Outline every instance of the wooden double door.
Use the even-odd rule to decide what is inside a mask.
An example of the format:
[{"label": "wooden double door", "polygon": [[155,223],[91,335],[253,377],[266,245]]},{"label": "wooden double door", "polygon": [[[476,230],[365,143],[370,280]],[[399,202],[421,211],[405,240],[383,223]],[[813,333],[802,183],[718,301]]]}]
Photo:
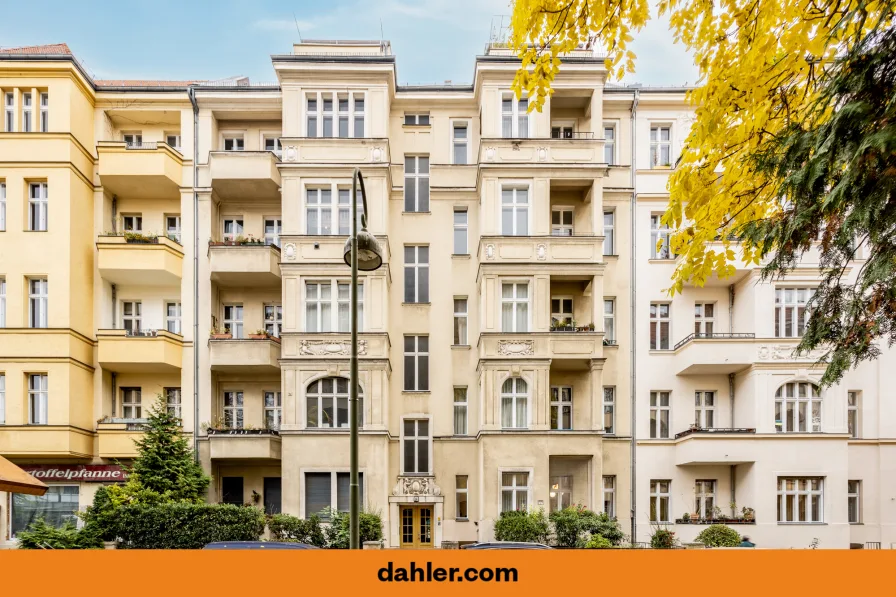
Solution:
[{"label": "wooden double door", "polygon": [[401,548],[418,549],[433,548],[433,531],[434,509],[433,505],[401,505],[400,510],[401,532]]}]

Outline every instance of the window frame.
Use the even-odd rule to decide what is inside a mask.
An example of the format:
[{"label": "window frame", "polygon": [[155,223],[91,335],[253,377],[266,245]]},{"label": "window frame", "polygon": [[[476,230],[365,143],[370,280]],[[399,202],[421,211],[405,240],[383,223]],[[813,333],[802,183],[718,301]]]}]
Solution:
[{"label": "window frame", "polygon": [[[532,483],[534,475],[534,469],[527,467],[498,467],[498,485],[500,489],[497,496],[498,508],[499,513],[504,512],[503,500],[505,491],[511,491],[511,510],[520,510],[519,495],[525,492],[525,508],[528,509],[532,504]],[[504,485],[504,474],[509,474],[514,475],[511,485]],[[526,485],[517,485],[517,480],[516,475],[526,475]]]},{"label": "window frame", "polygon": [[[44,232],[48,231],[49,210],[49,197],[48,186],[48,181],[28,182],[28,232]],[[38,190],[37,197],[34,196],[34,189]]]},{"label": "window frame", "polygon": [[[430,260],[431,256],[430,245],[404,244],[403,249],[404,262],[403,266],[404,282],[404,304],[430,304]],[[408,262],[409,248],[413,253],[414,261]],[[408,275],[413,275],[413,283],[409,289],[408,282]],[[421,275],[425,272],[425,278]],[[412,290],[412,296],[408,295]]]},{"label": "window frame", "polygon": [[[615,221],[616,209],[603,209],[603,232],[604,236],[603,247],[603,256],[616,256],[615,235]],[[608,215],[609,217],[609,224],[608,221]]]},{"label": "window frame", "polygon": [[[675,256],[672,252],[670,242],[671,230],[669,226],[661,221],[663,216],[663,213],[650,213],[650,234],[651,232],[650,257],[651,260],[664,261],[674,260]],[[659,241],[663,241],[660,250],[656,249]]]},{"label": "window frame", "polygon": [[[77,513],[80,509],[79,504],[80,485],[77,483],[60,484],[52,483],[46,483],[50,487],[43,496],[27,496],[29,499],[33,497],[39,500],[50,494],[54,494],[55,503],[64,503],[73,505],[72,513],[63,515],[68,519],[76,523],[78,522]],[[9,538],[13,539],[17,536],[14,527],[16,522],[15,515],[15,496],[11,495],[9,501],[9,510],[8,514],[9,528]],[[64,500],[60,498],[66,495],[71,497]]]},{"label": "window frame", "polygon": [[[168,332],[180,335],[182,335],[182,303],[178,300],[169,300],[164,302],[165,312],[165,328]],[[175,309],[175,313],[171,314],[171,309],[172,305]]]},{"label": "window frame", "polygon": [[[858,439],[862,437],[861,428],[861,420],[862,390],[847,390],[847,431],[852,439]],[[2,318],[0,318],[0,327],[2,327]],[[0,294],[0,300],[2,300],[2,294]]]},{"label": "window frame", "polygon": [[[467,207],[455,207],[453,210],[453,251],[452,255],[469,255],[469,215]],[[459,246],[459,242],[458,233],[463,235],[462,247]],[[463,214],[462,218],[463,222],[458,222],[458,214]]]},{"label": "window frame", "polygon": [[705,520],[713,518],[713,511],[718,502],[717,497],[717,490],[718,484],[716,479],[696,479],[694,491],[695,497],[695,509],[693,512],[699,514],[699,520]]},{"label": "window frame", "polygon": [[[245,312],[243,303],[226,303],[222,305],[222,329],[223,333],[227,333],[228,328],[233,339],[245,339],[245,327],[244,320]],[[228,318],[228,310],[230,310],[230,315]]]},{"label": "window frame", "polygon": [[6,378],[5,371],[0,371],[0,425],[4,425],[6,422],[6,409],[5,411],[6,403],[5,399],[6,389]]},{"label": "window frame", "polygon": [[[450,119],[449,124],[451,136],[449,140],[450,146],[451,165],[466,165],[470,164],[471,154],[471,140],[472,124],[470,119]],[[460,140],[455,136],[455,130],[461,128],[466,130],[464,139]],[[459,146],[463,147],[465,161],[457,161],[457,151]]]},{"label": "window frame", "polygon": [[[618,129],[616,122],[612,122],[604,121],[602,125],[604,144],[604,160],[607,165],[616,165],[617,159],[617,151],[618,137],[617,133]],[[607,136],[607,131],[612,129],[612,135],[608,140]],[[610,159],[607,161],[608,153],[608,149],[610,153]]]},{"label": "window frame", "polygon": [[[551,307],[551,324],[552,328],[557,327],[571,327],[575,318],[574,306],[575,302],[573,295],[550,295]],[[555,309],[554,305],[555,300],[558,304],[559,309]],[[565,302],[569,303],[569,311],[566,310]],[[503,286],[502,284],[502,300],[503,298]]]},{"label": "window frame", "polygon": [[[616,399],[616,386],[603,386],[603,397],[602,401],[603,411],[603,430],[606,435],[616,435]],[[609,415],[611,422],[609,429],[607,427],[607,416]]]},{"label": "window frame", "polygon": [[[429,358],[430,354],[429,347],[429,335],[413,334],[403,335],[403,365],[406,370],[410,360],[413,364],[413,387],[408,387],[408,371],[404,371],[403,386],[403,392],[430,392],[429,377]],[[425,379],[421,379],[421,363],[425,363]],[[413,347],[409,353],[408,346],[407,340],[413,338]],[[421,350],[420,346],[422,337],[426,339],[426,348]]]},{"label": "window frame", "polygon": [[[695,425],[701,429],[712,429],[716,427],[717,418],[716,416],[718,403],[716,399],[718,392],[714,390],[695,390]],[[707,404],[707,397],[711,398],[711,404]],[[708,417],[710,424],[706,425]]]},{"label": "window frame", "polygon": [[[518,99],[515,92],[511,91],[503,91],[499,94],[498,101],[498,114],[500,115],[498,137],[505,139],[525,139],[532,138],[533,120],[528,110],[529,102],[528,94]],[[524,116],[526,119],[525,134],[521,134],[519,127],[521,116],[519,112],[521,106],[519,105],[525,100],[526,106],[526,111]],[[505,134],[504,119],[509,117],[511,126],[509,135]],[[509,96],[512,108],[507,113],[504,108],[504,102]]]},{"label": "window frame", "polygon": [[[431,213],[431,188],[430,184],[431,166],[430,154],[404,154],[404,178],[403,197],[404,213]],[[413,169],[408,171],[409,160],[413,165]],[[412,198],[408,190],[413,187]],[[421,191],[425,189],[425,198],[423,197]]]},{"label": "window frame", "polygon": [[468,297],[464,296],[456,296],[453,300],[454,309],[453,320],[453,346],[469,346],[469,304]]},{"label": "window frame", "polygon": [[[234,242],[239,238],[245,236],[245,220],[243,215],[222,216],[222,240],[225,242]],[[228,233],[228,223],[230,223],[232,231]]]},{"label": "window frame", "polygon": [[[419,127],[432,125],[430,112],[404,112],[403,119],[403,126],[410,126]],[[425,118],[426,122],[420,122]],[[412,119],[412,123],[408,121]]]},{"label": "window frame", "polygon": [[[781,383],[774,394],[775,429],[776,433],[821,433],[824,425],[824,394],[819,386],[809,381],[791,381]],[[806,430],[800,429],[800,404],[806,404],[805,412]],[[805,397],[799,396],[801,386],[807,386],[807,392]],[[814,405],[818,405],[817,423],[814,415]],[[797,429],[788,429],[788,424],[794,424]],[[792,395],[787,395],[788,388],[792,388]],[[793,408],[788,411],[788,404],[793,404]],[[788,415],[789,411],[793,413],[792,417]]]},{"label": "window frame", "polygon": [[566,475],[549,475],[549,506],[548,511],[553,512],[558,511],[573,505],[573,494],[574,476],[570,474]]},{"label": "window frame", "polygon": [[[604,305],[603,315],[604,335],[604,341],[612,345],[616,345],[616,312],[615,308],[617,299],[604,297],[603,301]],[[606,311],[608,306],[610,307],[610,312]]]},{"label": "window frame", "polygon": [[[166,237],[182,245],[182,219],[180,214],[169,214],[164,214],[165,223]],[[172,220],[174,221],[175,227],[171,228]]]},{"label": "window frame", "polygon": [[[531,394],[529,381],[521,376],[509,376],[501,382],[500,397],[501,429],[506,430],[524,430],[530,428],[531,420]],[[525,411],[523,424],[518,420],[519,404],[520,401],[524,401]],[[510,417],[505,416],[505,410],[508,405],[508,399],[510,408]],[[511,382],[510,390],[506,390],[506,383]],[[511,425],[506,425],[505,422],[509,417]],[[520,390],[520,383],[524,384],[524,389]]]},{"label": "window frame", "polygon": [[6,214],[7,192],[7,186],[5,180],[0,180],[0,232],[6,231]]},{"label": "window frame", "polygon": [[122,418],[128,420],[138,420],[142,419],[142,387],[129,386],[120,388],[120,410]]},{"label": "window frame", "polygon": [[[521,180],[507,180],[500,183],[500,194],[498,204],[498,221],[500,225],[500,236],[528,236],[532,226],[532,186],[531,181]],[[519,214],[524,208],[526,216],[525,221],[526,228],[523,234],[519,233],[518,226]],[[505,208],[511,212],[511,228],[509,232],[505,229],[504,216]],[[504,204],[504,191],[511,191],[512,202]],[[518,202],[519,191],[525,191],[525,203]]]},{"label": "window frame", "polygon": [[[711,337],[715,330],[715,326],[716,302],[712,301],[695,302],[694,319],[694,332],[696,337]],[[706,316],[707,308],[710,307],[711,315]]]},{"label": "window frame", "polygon": [[[263,390],[262,394],[263,406],[263,420],[266,429],[278,431],[282,423],[282,392],[279,390]],[[269,424],[269,414],[273,414],[274,423],[273,426]],[[272,399],[269,404],[269,397]]]},{"label": "window frame", "polygon": [[[649,335],[649,350],[669,350],[672,348],[671,341],[672,333],[671,324],[672,320],[671,315],[672,302],[651,302],[648,331]],[[663,341],[664,337],[662,332],[664,323],[666,327],[665,344]],[[663,317],[662,310],[664,306],[666,309],[666,313]]]},{"label": "window frame", "polygon": [[[796,524],[821,524],[825,523],[824,502],[824,477],[814,476],[801,476],[795,477],[777,476],[777,524],[781,525]],[[800,496],[806,496],[806,520],[798,520]],[[819,520],[810,520],[814,502],[818,502]],[[791,512],[794,520],[787,520],[788,513],[787,502],[787,496],[793,496]],[[787,481],[794,481],[796,489],[791,490],[787,489]],[[807,482],[808,488],[804,490],[799,488],[801,480]],[[812,481],[818,481],[818,489],[812,489]],[[782,521],[782,513],[785,517]]]},{"label": "window frame", "polygon": [[[311,474],[321,476],[325,474],[329,475],[330,495],[329,508],[348,514],[348,509],[343,510],[339,509],[339,503],[338,499],[339,491],[339,478],[349,477],[349,485],[350,483],[350,470],[341,467],[331,468],[315,468],[301,469],[300,473],[301,481],[300,491],[302,504],[301,515],[305,520],[314,515],[318,516],[322,522],[329,521],[329,517],[320,512],[309,512],[307,498],[307,475]],[[359,487],[362,505],[366,502],[365,495],[366,489],[366,485],[364,481],[365,472],[362,468],[358,473],[359,477]]]},{"label": "window frame", "polygon": [[[349,333],[351,328],[350,290],[351,280],[339,277],[330,278],[310,277],[303,280],[302,290],[303,294],[303,321],[305,333]],[[358,333],[364,332],[364,281],[359,279],[358,288]],[[340,306],[345,305],[348,312],[345,329],[341,329]],[[316,314],[315,329],[311,329],[309,314],[311,307],[315,307]],[[329,305],[329,324],[325,325],[323,305]],[[309,284],[317,287],[317,296],[312,298],[309,294]],[[346,298],[340,298],[340,286],[348,288],[349,293]],[[322,291],[323,287],[329,287],[330,299],[322,299]]]},{"label": "window frame", "polygon": [[[48,328],[48,312],[49,294],[48,277],[45,276],[27,277],[28,299],[28,327],[32,329],[41,329]],[[39,288],[37,293],[34,292],[34,283],[39,283]]]},{"label": "window frame", "polygon": [[[431,415],[406,415],[401,417],[400,454],[401,476],[431,476],[433,472],[433,433]],[[406,456],[407,442],[413,442],[414,459],[414,470],[409,470]],[[421,472],[420,459],[421,453],[420,442],[426,442],[426,460],[427,470]],[[406,422],[414,421],[414,435],[406,435]],[[420,425],[422,421],[426,422],[426,434],[420,435]]]},{"label": "window frame", "polygon": [[178,419],[182,419],[182,408],[183,404],[182,397],[182,387],[164,387],[164,393],[166,401],[166,408],[169,414],[170,414]]},{"label": "window frame", "polygon": [[39,109],[40,115],[39,132],[49,132],[49,92],[38,92],[40,104]]},{"label": "window frame", "polygon": [[[815,287],[795,286],[787,287],[777,285],[774,289],[775,294],[774,309],[775,322],[774,327],[774,338],[801,338],[807,328],[811,314],[808,305],[814,295]],[[790,325],[791,333],[787,334],[787,318],[790,313]],[[795,300],[787,301],[787,292],[792,292]],[[805,296],[805,301],[801,301],[800,296]]]},{"label": "window frame", "polygon": [[[462,521],[469,521],[469,475],[455,475],[455,520]],[[463,503],[464,515],[461,515],[461,503]],[[463,479],[463,486],[461,486],[461,479]]]},{"label": "window frame", "polygon": [[[603,511],[611,518],[616,518],[616,475],[602,475],[602,489]],[[610,509],[607,508],[608,500],[609,495],[609,499]],[[609,480],[609,487],[607,481]]]},{"label": "window frame", "polygon": [[[528,333],[532,326],[531,292],[532,291],[530,280],[500,279],[501,295],[499,305],[500,309],[499,314],[501,321],[501,333]],[[511,312],[512,330],[504,330],[504,304],[511,304]],[[525,305],[526,311],[526,316],[524,321],[520,324],[519,317],[519,305]],[[504,287],[509,285],[514,287],[513,296],[508,298],[504,297]],[[527,291],[525,301],[521,300],[517,293],[520,286],[525,286]],[[518,329],[521,325],[524,329]]]},{"label": "window frame", "polygon": [[[663,390],[651,390],[650,395],[649,409],[650,417],[649,419],[650,427],[649,439],[671,439],[671,412],[672,404],[671,391]],[[663,435],[663,422],[665,412],[665,435]],[[664,396],[667,404],[662,404]]]},{"label": "window frame", "polygon": [[[558,431],[569,431],[575,429],[574,420],[574,407],[573,386],[569,385],[563,386],[550,386],[550,429]],[[563,423],[563,416],[565,411],[568,411],[568,427]],[[567,390],[568,401],[564,399],[564,390]]]},{"label": "window frame", "polygon": [[[302,93],[303,124],[306,138],[366,138],[367,120],[367,94],[365,90],[351,89],[343,90],[307,90]],[[343,137],[339,134],[339,121],[344,115],[347,119],[347,136]],[[341,96],[345,96],[348,101],[348,110],[344,112],[340,110],[339,100]],[[324,121],[328,116],[330,119],[331,135],[324,135],[325,126]],[[324,111],[324,102],[325,98],[331,101],[332,108],[328,111]],[[313,97],[316,103],[313,111],[309,109],[309,100]],[[315,119],[315,130],[311,131],[311,117]],[[360,134],[356,134],[360,117]],[[356,108],[360,99],[361,109]]]},{"label": "window frame", "polygon": [[6,287],[7,285],[5,276],[0,276],[0,328],[6,328]]},{"label": "window frame", "polygon": [[[280,139],[281,137],[280,132],[276,131],[262,131],[260,134],[261,147],[263,151],[268,151],[274,154],[278,160],[282,160],[282,147]],[[272,140],[274,143],[274,149],[268,149],[267,147],[268,141]]]},{"label": "window frame", "polygon": [[273,246],[280,247],[280,238],[282,234],[282,218],[279,216],[263,216],[262,221],[263,221],[264,243],[267,246]]},{"label": "window frame", "polygon": [[16,132],[16,127],[15,108],[16,100],[14,92],[4,92],[4,128],[5,132]]},{"label": "window frame", "polygon": [[[469,399],[467,386],[454,386],[453,390],[453,436],[467,436],[469,433]],[[458,428],[459,415],[462,422],[463,429]]]},{"label": "window frame", "polygon": [[[245,410],[244,391],[240,390],[231,390],[225,389],[222,393],[222,422],[225,427],[229,429],[245,429]],[[232,405],[227,404],[229,395],[232,399]],[[228,412],[229,416],[231,424],[228,424]]]},{"label": "window frame", "polygon": [[[221,150],[227,152],[239,152],[246,151],[246,136],[244,131],[223,131],[220,133],[221,143]],[[229,140],[232,146],[231,150],[226,148]]]},{"label": "window frame", "polygon": [[123,299],[120,301],[121,313],[121,329],[125,330],[130,334],[135,335],[143,331],[142,301],[133,299]]},{"label": "window frame", "polygon": [[[282,308],[282,304],[274,302],[272,303],[263,303],[264,330],[273,337],[279,338],[282,332],[283,323]],[[361,286],[359,283],[359,314],[361,311],[361,294],[360,290]],[[271,314],[269,318],[269,310]]]},{"label": "window frame", "polygon": [[[352,410],[350,386],[351,380],[347,377],[339,375],[327,375],[310,380],[304,387],[304,416],[306,429],[323,430],[349,430],[351,421]],[[359,381],[358,388],[359,426],[363,428],[364,396],[363,387]],[[327,399],[331,400],[333,420],[325,425],[325,403]],[[310,416],[311,400],[315,400],[315,407],[318,417],[312,426]],[[345,410],[347,419],[343,422],[339,418],[340,409],[339,402],[345,400]],[[328,392],[323,389],[325,381],[332,381],[332,390]],[[345,392],[339,390],[339,380],[345,381]],[[317,384],[318,389],[315,393],[311,391],[311,386]]]},{"label": "window frame", "polygon": [[[28,425],[48,425],[49,386],[48,381],[49,375],[45,372],[43,373],[28,373],[27,397],[28,415]],[[35,381],[37,381],[37,387],[35,387]],[[35,411],[37,415],[35,418]]]},{"label": "window frame", "polygon": [[[575,233],[575,210],[574,206],[556,205],[551,205],[551,236],[562,237],[572,237]],[[570,222],[568,225],[563,222],[563,214],[569,214],[570,218]],[[554,214],[560,214],[560,222],[557,224],[554,223]],[[564,233],[568,231],[568,234]]]},{"label": "window frame", "polygon": [[[857,525],[863,523],[862,492],[862,480],[849,479],[847,483],[847,520],[849,524]],[[852,502],[855,502],[855,520],[851,514],[853,513]],[[855,484],[855,490],[853,491],[852,483]]]},{"label": "window frame", "polygon": [[[650,122],[649,135],[649,165],[650,169],[671,169],[675,161],[672,153],[673,141],[673,124],[669,122]],[[668,149],[668,164],[662,164],[661,161],[662,150],[664,147]],[[668,130],[668,140],[661,140],[663,130]],[[653,134],[656,130],[656,135]]]},{"label": "window frame", "polygon": [[[671,498],[672,492],[671,490],[672,480],[668,479],[651,479],[649,489],[649,522],[666,523],[672,523],[671,506]],[[665,502],[665,518],[661,517],[664,500]],[[661,484],[666,484],[666,489],[664,492]]]},{"label": "window frame", "polygon": [[21,94],[21,104],[20,102],[22,132],[34,132],[33,112],[34,100],[31,91],[22,91]]}]

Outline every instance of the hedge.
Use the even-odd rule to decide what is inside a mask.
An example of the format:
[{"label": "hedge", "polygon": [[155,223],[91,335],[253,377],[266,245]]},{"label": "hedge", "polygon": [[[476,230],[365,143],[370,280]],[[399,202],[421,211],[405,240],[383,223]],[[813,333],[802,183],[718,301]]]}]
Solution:
[{"label": "hedge", "polygon": [[268,527],[274,541],[305,543],[319,547],[326,547],[326,540],[318,516],[314,515],[309,519],[305,520],[288,514],[275,514],[268,517]]},{"label": "hedge", "polygon": [[97,528],[93,525],[86,525],[83,529],[78,529],[73,521],[67,521],[60,527],[55,527],[45,522],[44,518],[39,518],[30,524],[26,530],[20,531],[17,535],[20,549],[103,549],[103,543]]},{"label": "hedge", "polygon": [[543,509],[528,511],[503,511],[494,525],[495,538],[499,541],[546,543],[549,535],[549,525]]},{"label": "hedge", "polygon": [[258,541],[264,531],[265,519],[263,512],[255,507],[239,506],[224,504],[199,504],[178,503],[155,506],[122,506],[116,510],[116,525],[121,549],[200,549],[209,543],[224,541]]},{"label": "hedge", "polygon": [[709,547],[738,547],[741,542],[741,536],[737,531],[723,524],[713,524],[704,529],[696,538],[696,541],[700,542]]}]

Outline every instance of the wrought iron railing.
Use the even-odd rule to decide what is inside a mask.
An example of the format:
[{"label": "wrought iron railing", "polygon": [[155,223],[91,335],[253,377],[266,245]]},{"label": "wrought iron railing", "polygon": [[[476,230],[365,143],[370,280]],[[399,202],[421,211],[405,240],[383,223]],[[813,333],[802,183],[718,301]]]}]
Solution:
[{"label": "wrought iron railing", "polygon": [[158,143],[154,142],[133,141],[131,142],[126,142],[126,149],[147,150],[152,150],[157,149]]},{"label": "wrought iron railing", "polygon": [[695,434],[756,434],[756,428],[703,428],[694,426],[689,429],[675,435],[675,439],[677,439]]},{"label": "wrought iron railing", "polygon": [[131,329],[126,329],[126,337],[157,337],[159,330],[155,329],[139,329],[135,330]]},{"label": "wrought iron railing", "polygon": [[727,333],[723,332],[719,333],[713,332],[708,333],[693,333],[687,336],[676,344],[672,350],[676,350],[691,341],[697,339],[751,339],[755,338],[755,333]]},{"label": "wrought iron railing", "polygon": [[551,139],[594,139],[595,137],[594,132],[581,132],[565,131],[559,135],[553,135],[552,133]]},{"label": "wrought iron railing", "polygon": [[246,436],[253,436],[269,435],[278,436],[280,435],[279,430],[266,428],[256,429],[243,429],[221,428],[209,428],[206,432],[210,435]]}]

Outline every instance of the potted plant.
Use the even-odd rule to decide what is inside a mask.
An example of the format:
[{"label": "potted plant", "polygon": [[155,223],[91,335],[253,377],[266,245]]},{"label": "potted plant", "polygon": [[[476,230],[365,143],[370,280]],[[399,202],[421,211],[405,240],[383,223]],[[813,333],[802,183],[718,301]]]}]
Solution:
[{"label": "potted plant", "polygon": [[714,506],[712,510],[712,520],[719,520],[723,519],[723,514],[721,508],[718,506]]},{"label": "potted plant", "polygon": [[686,524],[689,523],[690,519],[690,514],[686,512],[686,513],[683,514],[681,518],[681,522]]},{"label": "potted plant", "polygon": [[222,339],[231,339],[232,335],[230,332],[222,331],[216,326],[212,326],[210,334],[211,339],[219,340]]},{"label": "potted plant", "polygon": [[752,522],[755,517],[754,509],[747,507],[743,507],[742,511],[743,519],[748,522]]},{"label": "potted plant", "polygon": [[693,524],[697,524],[701,521],[701,517],[699,513],[692,513],[690,516],[691,521]]},{"label": "potted plant", "polygon": [[248,338],[255,340],[259,340],[266,339],[268,336],[267,332],[263,329],[257,329],[254,333],[250,333]]}]

